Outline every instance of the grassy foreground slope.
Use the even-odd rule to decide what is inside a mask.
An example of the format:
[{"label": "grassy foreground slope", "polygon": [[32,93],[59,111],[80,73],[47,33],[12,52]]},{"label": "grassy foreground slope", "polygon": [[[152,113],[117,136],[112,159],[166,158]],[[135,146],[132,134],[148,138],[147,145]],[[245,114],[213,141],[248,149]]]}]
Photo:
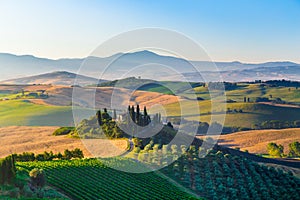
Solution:
[{"label": "grassy foreground slope", "polygon": [[[107,167],[100,161],[96,159],[90,159],[86,160],[57,161],[39,162],[24,162],[17,163],[18,170],[22,170],[29,171],[34,168],[43,168],[47,177],[48,183],[60,189],[73,199],[129,199],[133,200],[150,199],[198,199],[193,196],[185,192],[181,189],[155,173],[151,172],[150,173],[134,174],[115,170]],[[118,160],[115,160],[116,164],[118,164]]]}]

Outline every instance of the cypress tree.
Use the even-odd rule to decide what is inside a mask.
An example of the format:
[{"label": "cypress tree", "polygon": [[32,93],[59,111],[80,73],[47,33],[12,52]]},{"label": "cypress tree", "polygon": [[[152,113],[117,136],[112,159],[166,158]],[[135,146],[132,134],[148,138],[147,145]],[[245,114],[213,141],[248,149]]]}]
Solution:
[{"label": "cypress tree", "polygon": [[137,105],[136,112],[136,122],[139,126],[140,124],[140,109],[139,105]]},{"label": "cypress tree", "polygon": [[114,109],[113,112],[113,119],[116,120],[117,118],[116,109]]},{"label": "cypress tree", "polygon": [[102,124],[102,118],[101,114],[102,116],[101,111],[102,110],[98,110],[96,114],[98,123],[100,127]]},{"label": "cypress tree", "polygon": [[159,119],[158,113],[155,114],[155,118],[154,121],[156,125],[158,123],[158,119]]},{"label": "cypress tree", "polygon": [[14,161],[13,156],[9,156],[5,158],[0,160],[0,184],[11,183],[12,183],[16,175],[16,170]]},{"label": "cypress tree", "polygon": [[135,122],[135,110],[134,105],[132,105],[131,110],[131,116],[133,121]]},{"label": "cypress tree", "polygon": [[144,110],[143,123],[144,126],[148,125],[148,117],[147,110],[146,106],[144,106]]},{"label": "cypress tree", "polygon": [[128,105],[128,108],[127,112],[128,112],[126,116],[127,116],[127,124],[129,125],[131,117],[131,109],[130,105]]},{"label": "cypress tree", "polygon": [[162,114],[158,113],[158,123],[161,123],[161,115]]}]

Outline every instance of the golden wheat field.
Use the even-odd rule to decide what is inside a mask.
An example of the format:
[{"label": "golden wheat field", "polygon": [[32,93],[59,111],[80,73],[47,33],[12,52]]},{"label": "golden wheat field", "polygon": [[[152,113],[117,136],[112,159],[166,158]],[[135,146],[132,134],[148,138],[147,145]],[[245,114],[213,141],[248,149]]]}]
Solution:
[{"label": "golden wheat field", "polygon": [[78,139],[70,138],[66,136],[53,136],[52,133],[59,127],[53,127],[49,126],[41,127],[19,126],[11,126],[9,127],[0,127],[0,157],[4,157],[10,154],[15,153],[31,152],[36,153],[42,153],[45,151],[52,151],[55,153],[62,152],[66,149],[73,150],[71,149],[80,148],[83,152],[86,157],[92,157],[96,156],[103,157],[107,157],[119,155],[126,151],[129,143],[125,140],[121,139],[115,140],[97,139],[97,141],[93,140],[82,140]]},{"label": "golden wheat field", "polygon": [[290,129],[272,130],[260,130],[246,131],[234,133],[226,135],[222,135],[220,136],[218,144],[226,146],[233,148],[237,147],[243,150],[247,150],[251,153],[259,154],[263,154],[267,153],[267,144],[271,142],[276,142],[274,143],[280,144],[284,146],[284,153],[288,153],[289,148],[288,147],[289,144],[295,141],[300,141],[300,128],[288,128]]}]

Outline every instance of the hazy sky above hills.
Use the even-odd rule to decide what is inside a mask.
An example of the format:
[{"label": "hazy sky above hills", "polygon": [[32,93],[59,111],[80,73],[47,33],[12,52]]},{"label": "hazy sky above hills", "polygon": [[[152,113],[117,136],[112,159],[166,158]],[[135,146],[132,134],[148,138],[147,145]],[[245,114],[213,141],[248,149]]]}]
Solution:
[{"label": "hazy sky above hills", "polygon": [[[211,1],[193,0],[184,1],[168,0],[164,1],[126,0],[93,1],[49,0],[40,1],[28,0],[24,1],[8,0],[0,0],[0,52],[6,52],[16,54],[30,54],[40,57],[54,58],[71,57],[86,57],[102,42],[117,34],[134,29],[146,27],[159,27],[178,31],[192,38],[204,47],[212,59],[216,61],[229,61],[238,60],[244,62],[258,62],[288,60],[300,63],[300,0],[294,0],[222,0]],[[189,59],[194,60],[198,57],[191,52]]]}]

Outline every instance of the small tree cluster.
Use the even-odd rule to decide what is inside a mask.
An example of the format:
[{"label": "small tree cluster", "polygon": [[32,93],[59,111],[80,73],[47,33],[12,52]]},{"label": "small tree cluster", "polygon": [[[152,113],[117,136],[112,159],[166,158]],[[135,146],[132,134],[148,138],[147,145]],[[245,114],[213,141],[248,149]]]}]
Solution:
[{"label": "small tree cluster", "polygon": [[287,156],[292,158],[299,157],[300,157],[300,142],[296,141],[295,141],[289,144],[289,150],[288,155],[285,155],[283,154],[284,148],[281,144],[277,145],[276,143],[269,143],[267,147],[267,148],[269,155],[277,157],[282,157]]},{"label": "small tree cluster", "polygon": [[259,124],[255,124],[253,125],[253,129],[275,129],[292,128],[299,128],[300,126],[300,120],[290,121],[273,120],[268,120],[270,121],[265,121]]}]

